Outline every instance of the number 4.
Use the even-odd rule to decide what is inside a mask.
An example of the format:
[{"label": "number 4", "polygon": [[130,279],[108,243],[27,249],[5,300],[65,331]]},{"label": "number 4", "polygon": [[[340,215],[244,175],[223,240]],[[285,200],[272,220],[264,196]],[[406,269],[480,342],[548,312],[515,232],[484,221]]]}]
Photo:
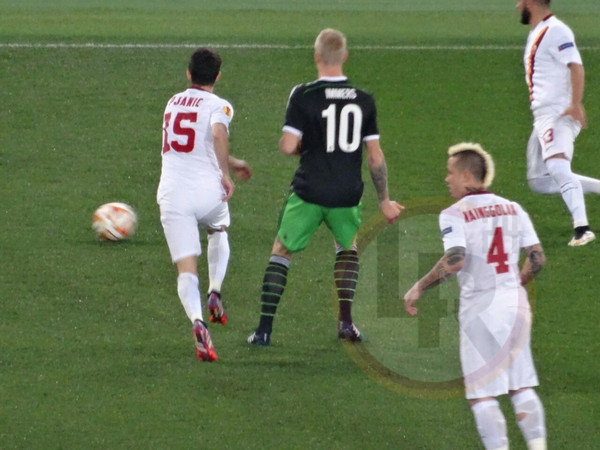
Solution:
[{"label": "number 4", "polygon": [[501,274],[509,272],[509,267],[507,264],[508,258],[508,254],[504,251],[503,235],[501,227],[496,227],[494,232],[494,236],[487,255],[487,264],[496,264],[495,269],[497,274]]}]

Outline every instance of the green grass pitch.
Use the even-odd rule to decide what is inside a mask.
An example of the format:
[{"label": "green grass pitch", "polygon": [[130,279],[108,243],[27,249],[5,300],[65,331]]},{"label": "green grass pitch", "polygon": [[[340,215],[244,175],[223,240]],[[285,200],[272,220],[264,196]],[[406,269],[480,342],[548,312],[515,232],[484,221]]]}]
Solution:
[{"label": "green grass pitch", "polygon": [[[531,214],[549,261],[530,291],[535,310],[533,349],[540,380],[539,394],[545,406],[550,449],[597,449],[600,442],[598,244],[572,249],[565,246],[571,234],[569,218],[559,197],[533,194],[525,183],[525,147],[531,124],[522,65],[522,50],[528,29],[520,25],[513,1],[445,0],[222,1],[0,0],[0,435],[1,449],[482,449],[460,385],[454,281],[427,295],[418,320],[405,316],[398,298],[442,251],[435,215],[449,200],[444,183],[446,147],[462,140],[479,141],[497,160],[496,192],[520,202]],[[297,162],[276,150],[287,99],[291,86],[315,78],[311,46],[320,28],[337,27],[346,33],[351,53],[345,72],[354,82],[375,95],[392,196],[408,208],[399,224],[382,228],[367,172],[363,219],[361,277],[355,305],[355,321],[368,338],[360,349],[338,343],[332,289],[333,252],[329,232],[320,229],[307,250],[296,256],[276,319],[271,348],[248,348],[244,341],[258,321],[262,273],[269,255],[280,208]],[[216,92],[233,103],[237,113],[231,128],[231,154],[247,159],[255,171],[252,181],[239,185],[232,200],[231,261],[223,292],[231,319],[226,327],[210,327],[220,361],[210,364],[196,361],[189,323],[178,300],[173,269],[160,225],[155,197],[160,167],[162,113],[168,97],[186,87],[185,70],[190,51],[201,44],[213,44],[224,58],[223,75]],[[600,84],[600,4],[595,0],[555,0],[554,11],[574,28],[588,74],[585,101],[589,127],[577,138],[574,171],[600,177]],[[109,200],[130,203],[139,214],[139,231],[130,241],[119,244],[99,243],[90,228],[93,209]],[[512,449],[526,448],[507,401],[502,400]],[[587,196],[588,216],[599,232],[600,197]],[[201,284],[206,288],[205,257],[200,257]]]}]

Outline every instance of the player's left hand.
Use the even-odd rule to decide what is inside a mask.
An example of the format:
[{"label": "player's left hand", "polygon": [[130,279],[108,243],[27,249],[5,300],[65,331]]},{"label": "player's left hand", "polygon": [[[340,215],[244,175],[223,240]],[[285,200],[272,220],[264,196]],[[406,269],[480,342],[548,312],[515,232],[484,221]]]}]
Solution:
[{"label": "player's left hand", "polygon": [[385,200],[380,203],[380,208],[386,219],[388,223],[392,224],[397,221],[401,213],[404,209],[404,207],[396,202],[391,200]]},{"label": "player's left hand", "polygon": [[229,175],[227,174],[223,174],[221,181],[221,183],[225,191],[225,195],[222,199],[223,202],[228,201],[231,197],[232,196],[235,189],[235,185],[233,181]]},{"label": "player's left hand", "polygon": [[415,283],[411,288],[404,296],[404,305],[405,309],[409,315],[414,316],[418,313],[418,309],[414,305],[420,297],[422,293],[418,283]]},{"label": "player's left hand", "polygon": [[587,128],[587,124],[585,110],[581,103],[575,103],[577,104],[572,104],[563,112],[562,116],[569,116],[580,124],[582,128]]}]

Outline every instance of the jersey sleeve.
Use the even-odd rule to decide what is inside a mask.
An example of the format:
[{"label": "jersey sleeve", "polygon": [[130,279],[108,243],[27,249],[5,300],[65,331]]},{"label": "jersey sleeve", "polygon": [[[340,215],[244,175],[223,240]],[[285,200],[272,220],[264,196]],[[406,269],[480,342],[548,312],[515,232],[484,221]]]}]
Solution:
[{"label": "jersey sleeve", "polygon": [[439,218],[439,225],[443,242],[444,252],[454,247],[461,247],[466,248],[466,242],[464,226],[464,220],[460,211],[455,207],[450,207],[441,212]]},{"label": "jersey sleeve", "polygon": [[519,204],[515,204],[517,212],[519,219],[519,247],[522,248],[531,246],[540,243],[540,241],[535,230],[532,222],[529,216],[523,209]]},{"label": "jersey sleeve", "polygon": [[304,126],[304,120],[300,105],[301,89],[296,85],[292,90],[289,97],[286,110],[286,114],[283,129],[284,132],[289,132],[302,138]]},{"label": "jersey sleeve", "polygon": [[233,106],[228,102],[223,100],[218,103],[216,108],[212,111],[210,122],[211,126],[218,123],[224,124],[228,129],[234,114]]},{"label": "jersey sleeve", "polygon": [[554,58],[563,64],[566,65],[573,63],[578,64],[582,64],[582,59],[575,42],[575,37],[572,31],[566,26],[558,26],[551,29],[551,46],[550,50]]},{"label": "jersey sleeve", "polygon": [[367,112],[363,126],[363,141],[367,141],[372,140],[379,139],[379,133],[377,123],[377,113],[375,103],[373,98],[369,96],[369,100],[366,112]]}]

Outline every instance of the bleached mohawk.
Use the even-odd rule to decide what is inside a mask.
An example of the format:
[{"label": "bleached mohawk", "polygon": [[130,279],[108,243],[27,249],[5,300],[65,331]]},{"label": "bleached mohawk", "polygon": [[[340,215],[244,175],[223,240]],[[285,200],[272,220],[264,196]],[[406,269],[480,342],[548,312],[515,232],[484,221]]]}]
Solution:
[{"label": "bleached mohawk", "polygon": [[486,171],[483,181],[483,187],[488,188],[492,183],[494,178],[495,172],[495,167],[494,162],[490,154],[484,150],[480,144],[476,143],[463,142],[449,147],[448,152],[448,156],[453,156],[461,152],[466,151],[473,151],[479,154],[484,160]]}]

